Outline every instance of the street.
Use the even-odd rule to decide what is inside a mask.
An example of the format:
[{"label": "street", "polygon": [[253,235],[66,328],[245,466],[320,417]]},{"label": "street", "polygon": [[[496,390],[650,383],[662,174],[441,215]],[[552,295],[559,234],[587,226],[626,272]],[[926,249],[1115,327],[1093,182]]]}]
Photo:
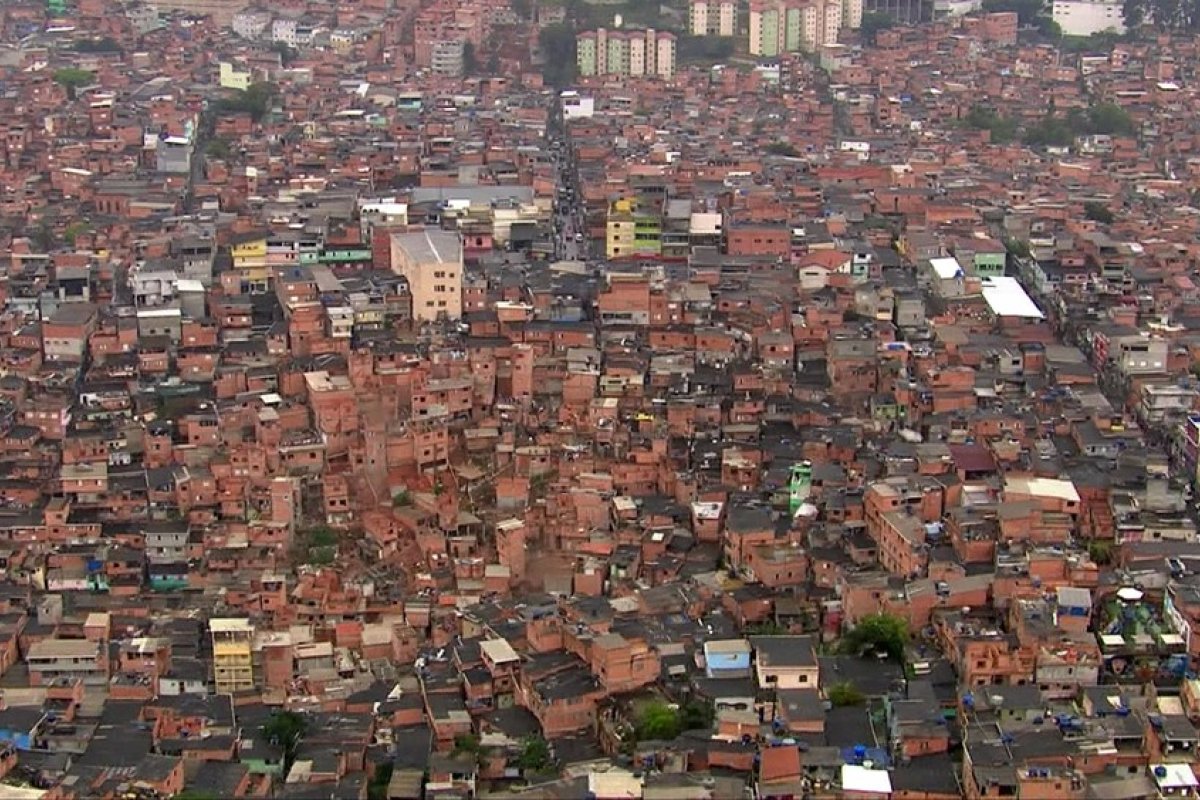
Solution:
[{"label": "street", "polygon": [[555,258],[561,260],[587,260],[591,257],[590,244],[587,238],[583,203],[578,183],[578,171],[571,145],[562,126],[553,126],[547,135],[555,164],[556,174],[556,191],[553,220],[555,243]]}]

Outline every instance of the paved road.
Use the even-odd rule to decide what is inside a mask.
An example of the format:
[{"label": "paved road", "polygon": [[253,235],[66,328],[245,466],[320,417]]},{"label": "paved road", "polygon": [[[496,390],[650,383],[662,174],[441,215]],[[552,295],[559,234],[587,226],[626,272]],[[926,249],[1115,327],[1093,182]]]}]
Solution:
[{"label": "paved road", "polygon": [[590,258],[590,243],[579,234],[584,234],[584,212],[575,164],[566,140],[556,137],[553,141],[561,142],[557,146],[551,145],[556,154],[557,186],[554,221],[555,239],[555,254],[557,258],[568,260],[586,260]]}]

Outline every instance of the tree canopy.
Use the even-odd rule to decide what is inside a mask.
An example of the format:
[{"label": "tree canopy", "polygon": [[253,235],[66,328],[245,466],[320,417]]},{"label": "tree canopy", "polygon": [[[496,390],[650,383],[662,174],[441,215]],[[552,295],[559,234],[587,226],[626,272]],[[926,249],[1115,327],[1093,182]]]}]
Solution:
[{"label": "tree canopy", "polygon": [[892,28],[896,23],[895,19],[889,14],[876,11],[865,11],[862,16],[859,30],[865,42],[874,43],[879,32]]},{"label": "tree canopy", "polygon": [[518,758],[518,766],[523,770],[529,772],[539,772],[546,769],[553,762],[549,745],[545,739],[539,736],[530,736],[523,739],[521,752]]},{"label": "tree canopy", "polygon": [[1084,213],[1086,219],[1106,224],[1110,224],[1114,221],[1115,217],[1113,213],[1105,204],[1095,201],[1087,201],[1084,205]]},{"label": "tree canopy", "polygon": [[538,36],[539,47],[544,60],[543,71],[543,79],[548,85],[558,88],[566,87],[574,80],[577,67],[575,31],[569,26],[564,24],[555,24],[543,28]]},{"label": "tree canopy", "polygon": [[639,741],[648,740],[666,740],[673,739],[682,731],[677,712],[665,703],[659,702],[654,702],[643,708],[637,717],[635,725],[636,734]]},{"label": "tree canopy", "polygon": [[255,83],[231,96],[219,100],[215,105],[214,110],[219,114],[228,114],[245,113],[249,114],[254,122],[261,122],[269,110],[277,91],[276,87],[269,83]]},{"label": "tree canopy", "polygon": [[839,707],[854,706],[863,704],[866,699],[865,695],[850,682],[840,682],[830,687],[827,694],[827,698],[834,707]]},{"label": "tree canopy", "polygon": [[1200,3],[1196,0],[1123,0],[1123,15],[1126,26],[1131,29],[1148,24],[1159,30],[1168,31],[1184,31],[1195,32],[1200,29]]},{"label": "tree canopy", "polygon": [[864,616],[854,628],[845,635],[842,644],[843,651],[854,655],[866,655],[872,653],[882,653],[894,661],[903,662],[905,648],[909,640],[909,632],[907,622],[903,619],[892,614],[881,613]]},{"label": "tree canopy", "polygon": [[1044,36],[1056,39],[1061,38],[1062,32],[1060,27],[1053,20],[1049,3],[1044,0],[984,0],[983,5],[984,10],[990,13],[1015,12],[1018,17],[1018,24],[1023,27],[1034,27]]},{"label": "tree canopy", "polygon": [[78,89],[91,84],[94,79],[94,74],[87,70],[71,67],[56,70],[53,76],[54,81],[66,89],[69,97],[74,99]]},{"label": "tree canopy", "polygon": [[998,144],[1005,144],[1015,139],[1018,131],[1018,122],[1013,118],[1000,115],[996,110],[983,106],[975,105],[961,121],[964,125],[977,130],[985,130],[989,132],[991,142]]},{"label": "tree canopy", "polygon": [[661,701],[655,701],[644,706],[637,714],[635,720],[635,733],[637,740],[672,740],[685,731],[711,727],[714,718],[713,709],[708,704],[694,701],[679,707],[673,707]]},{"label": "tree canopy", "polygon": [[709,36],[687,36],[679,37],[676,48],[677,59],[680,64],[695,63],[714,63],[728,60],[736,51],[736,42],[734,37]]},{"label": "tree canopy", "polygon": [[285,757],[285,766],[290,766],[297,748],[307,729],[307,723],[304,717],[293,711],[279,711],[274,713],[262,727],[261,731],[266,740],[283,749]]}]

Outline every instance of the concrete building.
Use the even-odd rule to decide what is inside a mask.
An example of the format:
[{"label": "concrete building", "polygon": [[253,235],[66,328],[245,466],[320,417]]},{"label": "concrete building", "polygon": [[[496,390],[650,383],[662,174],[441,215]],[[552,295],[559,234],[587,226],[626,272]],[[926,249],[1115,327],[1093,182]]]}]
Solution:
[{"label": "concrete building", "polygon": [[841,0],[842,22],[842,26],[854,30],[858,30],[861,26],[864,9],[864,0]]},{"label": "concrete building", "polygon": [[209,624],[212,640],[215,693],[220,694],[229,694],[254,689],[253,660],[254,628],[247,619],[233,618],[210,619]]},{"label": "concrete building", "polygon": [[735,36],[737,32],[737,3],[733,0],[692,0],[689,6],[689,33],[695,36]]},{"label": "concrete building", "polygon": [[210,16],[217,25],[224,27],[230,25],[237,14],[251,5],[250,0],[155,0],[152,4],[159,12],[172,11],[178,11],[199,16]]},{"label": "concrete building", "polygon": [[1052,18],[1062,29],[1063,35],[1078,36],[1088,36],[1107,31],[1122,34],[1126,32],[1123,11],[1123,4],[1118,0],[1055,0],[1052,5]]},{"label": "concrete building", "polygon": [[577,66],[581,76],[612,75],[634,77],[657,77],[668,81],[675,76],[676,50],[676,38],[674,34],[650,29],[639,29],[612,31],[601,28],[594,31],[584,31],[577,36]]},{"label": "concrete building", "polygon": [[753,0],[750,4],[748,49],[751,55],[762,57],[773,57],[786,53],[815,50],[820,47],[836,43],[842,26],[856,27],[861,25],[863,9],[862,0],[820,0],[799,2],[795,0]]},{"label": "concrete building", "polygon": [[433,320],[443,315],[454,320],[462,316],[462,301],[463,244],[459,234],[436,230],[429,230],[413,233],[393,234],[391,238],[391,263],[394,271],[406,278],[410,289],[413,317],[418,320]]},{"label": "concrete building", "polygon": [[463,73],[464,67],[465,41],[460,39],[457,40],[445,40],[434,43],[431,53],[430,62],[430,68],[435,74],[447,77],[460,77]]},{"label": "concrete building", "polygon": [[252,40],[260,38],[271,24],[271,17],[267,12],[247,10],[236,14],[232,20],[232,28],[235,34],[243,38]]}]

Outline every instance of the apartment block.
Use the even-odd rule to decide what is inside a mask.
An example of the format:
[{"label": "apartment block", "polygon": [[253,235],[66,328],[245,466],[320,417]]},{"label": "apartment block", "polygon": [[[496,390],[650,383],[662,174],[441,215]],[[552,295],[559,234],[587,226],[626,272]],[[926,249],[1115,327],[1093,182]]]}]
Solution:
[{"label": "apartment block", "polygon": [[[749,29],[748,49],[751,55],[762,57],[776,57],[786,53],[811,52],[822,46],[836,43],[844,18],[842,0],[817,0],[813,2],[798,2],[794,0],[752,0],[749,9]],[[850,16],[856,24],[861,22],[862,7],[860,1],[855,12],[852,8]]]},{"label": "apartment block", "polygon": [[639,78],[643,77],[669,80],[674,77],[676,66],[676,38],[674,34],[651,29],[609,30],[601,28],[592,31],[583,31],[577,37],[577,67],[581,76],[588,77],[607,75]]},{"label": "apartment block", "polygon": [[689,5],[689,33],[694,36],[722,36],[731,37],[737,35],[738,5],[734,0],[693,0]]},{"label": "apartment block", "polygon": [[209,621],[209,628],[212,639],[213,657],[213,676],[216,693],[221,694],[230,694],[254,689],[253,653],[255,634],[253,625],[245,618],[214,618]]}]

